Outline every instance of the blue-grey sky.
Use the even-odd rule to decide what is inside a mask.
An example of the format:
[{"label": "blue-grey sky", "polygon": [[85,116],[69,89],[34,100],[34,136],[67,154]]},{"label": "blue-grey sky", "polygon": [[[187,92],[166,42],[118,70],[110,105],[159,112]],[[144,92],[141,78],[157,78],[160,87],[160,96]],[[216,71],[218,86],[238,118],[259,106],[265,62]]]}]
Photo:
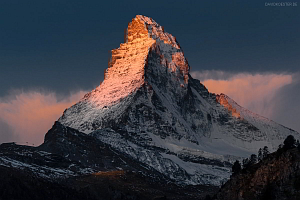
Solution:
[{"label": "blue-grey sky", "polygon": [[275,7],[265,6],[265,2],[240,0],[236,1],[170,1],[166,0],[162,1],[75,1],[54,0],[50,1],[41,0],[35,1],[9,0],[11,1],[0,1],[0,70],[0,96],[6,94],[12,88],[30,88],[43,87],[63,93],[79,88],[88,89],[98,84],[103,78],[103,73],[107,65],[110,50],[118,47],[119,43],[123,42],[124,29],[135,15],[140,14],[151,17],[164,27],[169,32],[175,36],[183,48],[192,70],[207,70],[211,69],[233,71],[287,71],[292,72],[298,70],[300,61],[300,25],[300,5],[296,7]]},{"label": "blue-grey sky", "polygon": [[[0,98],[11,96],[13,91],[17,90],[28,91],[51,91],[61,98],[77,91],[82,90],[87,91],[92,89],[102,81],[104,71],[107,67],[111,49],[118,48],[124,37],[124,30],[133,17],[138,14],[149,16],[163,26],[165,30],[175,36],[183,49],[191,67],[192,71],[203,71],[212,70],[232,75],[240,73],[257,74],[273,73],[278,74],[289,74],[299,81],[300,45],[300,4],[296,1],[297,6],[266,6],[266,2],[255,0],[249,1],[243,0],[223,1],[225,0],[205,1],[188,0],[184,2],[175,0],[127,1],[101,1],[97,0],[83,1],[75,0],[71,1],[59,0],[34,0],[28,1],[18,0],[0,1]],[[279,93],[291,98],[292,92],[300,94],[297,80],[291,87]],[[274,118],[280,122],[280,118]]]}]

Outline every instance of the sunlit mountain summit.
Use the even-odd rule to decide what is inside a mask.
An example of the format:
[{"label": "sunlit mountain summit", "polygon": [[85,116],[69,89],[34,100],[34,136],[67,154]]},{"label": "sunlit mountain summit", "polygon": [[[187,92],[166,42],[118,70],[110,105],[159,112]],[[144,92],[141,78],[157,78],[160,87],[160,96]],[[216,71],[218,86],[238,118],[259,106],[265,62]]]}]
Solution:
[{"label": "sunlit mountain summit", "polygon": [[257,152],[260,147],[267,146],[274,151],[286,136],[291,134],[298,138],[299,134],[292,130],[254,113],[240,106],[229,97],[224,94],[217,95],[210,93],[200,81],[192,78],[190,74],[190,67],[178,42],[175,37],[165,31],[163,27],[149,17],[138,15],[129,23],[126,33],[125,41],[116,49],[112,50],[112,57],[104,76],[104,81],[95,89],[87,94],[77,103],[64,111],[58,121],[65,126],[70,127],[91,135],[112,148],[182,184],[209,184],[218,185],[229,177],[231,165],[233,161]]}]

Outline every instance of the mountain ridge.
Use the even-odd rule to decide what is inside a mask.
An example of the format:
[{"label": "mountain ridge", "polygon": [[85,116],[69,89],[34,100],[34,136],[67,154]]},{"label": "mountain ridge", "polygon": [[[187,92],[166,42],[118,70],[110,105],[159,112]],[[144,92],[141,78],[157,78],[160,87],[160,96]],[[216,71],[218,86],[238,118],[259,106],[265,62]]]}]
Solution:
[{"label": "mountain ridge", "polygon": [[[299,139],[299,133],[278,124],[244,109],[227,96],[223,95],[216,95],[209,92],[207,88],[189,74],[190,67],[176,38],[167,32],[157,23],[152,18],[138,15],[128,24],[126,40],[118,49],[112,50],[112,57],[109,67],[105,73],[105,78],[101,85],[87,95],[79,102],[65,111],[58,121],[65,125],[93,135],[97,135],[98,139],[107,144],[152,167],[182,184],[200,184],[207,183],[217,185],[230,177],[230,165],[233,161],[257,152],[261,146],[268,146],[270,150],[275,150],[280,143],[286,136],[291,134]],[[172,170],[177,175],[171,174]]]},{"label": "mountain ridge", "polygon": [[18,145],[14,143],[6,143],[0,144],[0,175],[1,179],[0,188],[0,199],[90,199],[104,200],[109,199],[118,200],[131,199],[164,199],[165,195],[169,199],[185,199],[194,200],[209,194],[214,194],[218,187],[208,186],[186,186],[178,185],[173,181],[167,177],[141,162],[137,161],[123,153],[98,140],[91,135],[85,134],[71,128],[64,126],[56,121],[53,126],[46,134],[44,143],[37,147]]}]

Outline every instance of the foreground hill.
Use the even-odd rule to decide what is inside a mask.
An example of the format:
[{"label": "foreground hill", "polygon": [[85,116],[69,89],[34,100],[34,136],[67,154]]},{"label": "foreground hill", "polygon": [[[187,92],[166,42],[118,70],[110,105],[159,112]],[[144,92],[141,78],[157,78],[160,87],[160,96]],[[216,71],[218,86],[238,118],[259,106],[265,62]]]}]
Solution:
[{"label": "foreground hill", "polygon": [[300,151],[296,148],[292,149],[281,149],[269,155],[260,162],[244,170],[238,174],[231,176],[230,180],[223,186],[217,195],[216,200],[241,200],[239,199],[247,200],[296,200],[300,199]]}]

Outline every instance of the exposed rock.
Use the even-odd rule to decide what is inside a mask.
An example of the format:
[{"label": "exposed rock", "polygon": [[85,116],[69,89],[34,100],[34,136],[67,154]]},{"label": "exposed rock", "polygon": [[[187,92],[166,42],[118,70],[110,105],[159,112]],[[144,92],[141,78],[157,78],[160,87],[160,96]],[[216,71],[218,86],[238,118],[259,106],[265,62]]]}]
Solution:
[{"label": "exposed rock", "polygon": [[64,125],[92,135],[101,141],[156,170],[181,184],[208,184],[219,185],[230,177],[230,166],[236,159],[240,159],[258,151],[261,146],[269,146],[269,150],[274,150],[285,137],[291,134],[299,139],[299,133],[282,126],[272,121],[255,114],[241,107],[225,95],[216,95],[211,93],[197,80],[193,79],[189,73],[190,68],[181,48],[175,37],[168,33],[157,23],[152,19],[138,14],[128,25],[125,41],[118,49],[112,50],[112,57],[109,67],[105,73],[105,78],[99,87],[84,96],[82,100],[66,110],[58,121]]},{"label": "exposed rock", "polygon": [[138,162],[125,154],[114,149],[89,135],[84,134],[74,129],[62,125],[57,121],[52,128],[48,132],[45,137],[45,141],[40,147],[34,147],[19,145],[12,143],[0,144],[0,175],[1,179],[0,188],[0,199],[22,199],[27,200],[50,199],[115,200],[135,200],[143,199],[148,200],[165,197],[168,199],[187,199],[194,200],[209,194],[213,194],[217,189],[217,187],[209,186],[179,186],[162,174],[141,162]]},{"label": "exposed rock", "polygon": [[221,95],[216,95],[216,100],[222,105],[230,111],[232,115],[233,116],[237,118],[240,118],[241,117],[239,112],[234,108],[233,108],[231,104],[229,104],[227,100],[225,95],[223,94],[219,94]]}]

